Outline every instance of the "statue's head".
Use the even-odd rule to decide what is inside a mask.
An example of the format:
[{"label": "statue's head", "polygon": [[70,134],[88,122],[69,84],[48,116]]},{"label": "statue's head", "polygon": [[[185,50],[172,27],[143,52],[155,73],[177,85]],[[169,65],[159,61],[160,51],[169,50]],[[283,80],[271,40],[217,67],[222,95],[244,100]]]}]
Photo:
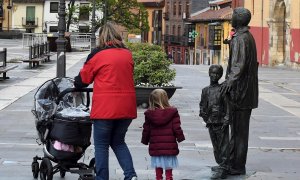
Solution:
[{"label": "statue's head", "polygon": [[210,66],[209,71],[209,75],[212,82],[218,82],[218,80],[222,77],[223,73],[223,67],[220,65],[219,65],[214,64]]},{"label": "statue's head", "polygon": [[247,9],[242,7],[238,7],[233,10],[232,21],[232,27],[236,28],[244,26],[248,26],[249,23],[251,19],[251,12]]}]

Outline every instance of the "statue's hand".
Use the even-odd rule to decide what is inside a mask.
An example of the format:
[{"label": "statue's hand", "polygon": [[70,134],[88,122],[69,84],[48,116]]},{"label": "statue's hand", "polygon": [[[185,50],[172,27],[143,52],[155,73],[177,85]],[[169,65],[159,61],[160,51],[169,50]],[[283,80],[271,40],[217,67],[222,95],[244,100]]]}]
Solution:
[{"label": "statue's hand", "polygon": [[232,87],[231,83],[230,83],[227,81],[226,81],[222,83],[221,86],[220,90],[222,94],[228,93],[231,89]]},{"label": "statue's hand", "polygon": [[226,128],[230,125],[228,123],[224,123],[221,128],[221,130],[227,129]]}]

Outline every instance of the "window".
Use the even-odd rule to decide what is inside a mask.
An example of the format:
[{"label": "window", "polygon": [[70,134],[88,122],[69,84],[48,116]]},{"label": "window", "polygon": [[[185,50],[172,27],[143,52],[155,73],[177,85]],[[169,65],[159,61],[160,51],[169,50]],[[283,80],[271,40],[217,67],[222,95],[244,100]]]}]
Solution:
[{"label": "window", "polygon": [[175,25],[173,25],[172,34],[175,35],[175,27],[176,29]]},{"label": "window", "polygon": [[221,40],[222,30],[222,26],[218,23],[213,23],[209,24],[209,49],[216,50],[220,50],[221,48]]},{"label": "window", "polygon": [[26,9],[26,25],[35,25],[35,6],[27,6]]},{"label": "window", "polygon": [[169,35],[169,25],[166,25],[166,31],[165,29],[166,35]]},{"label": "window", "polygon": [[179,2],[178,9],[178,15],[180,16],[182,13],[182,4],[183,3]]},{"label": "window", "polygon": [[174,2],[173,7],[173,14],[175,17],[176,13],[176,2]]},{"label": "window", "polygon": [[178,28],[177,35],[180,36],[181,36],[181,26],[178,26]]},{"label": "window", "polygon": [[169,13],[170,5],[169,1],[168,3],[167,1],[166,12],[167,13]]},{"label": "window", "polygon": [[50,13],[58,13],[59,3],[57,2],[50,2]]},{"label": "window", "polygon": [[200,36],[200,46],[202,46],[203,47],[205,42],[202,34]]},{"label": "window", "polygon": [[49,28],[49,32],[58,32],[58,26],[50,26]]},{"label": "window", "polygon": [[158,26],[158,12],[159,11],[156,10],[152,11],[152,26],[153,28],[157,28]]},{"label": "window", "polygon": [[186,11],[185,9],[186,14],[186,18],[188,18],[190,15],[190,5],[188,1],[186,4]]}]

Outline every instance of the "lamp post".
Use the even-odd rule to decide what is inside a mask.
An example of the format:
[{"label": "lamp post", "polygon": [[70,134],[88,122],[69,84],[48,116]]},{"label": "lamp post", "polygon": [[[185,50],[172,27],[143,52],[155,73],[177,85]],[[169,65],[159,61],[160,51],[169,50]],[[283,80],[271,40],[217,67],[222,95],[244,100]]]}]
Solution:
[{"label": "lamp post", "polygon": [[91,40],[91,52],[96,46],[96,41],[95,30],[96,32],[95,27],[95,8],[96,10],[95,5],[95,0],[93,0],[93,4],[92,17],[92,23],[91,34],[91,38],[90,36]]},{"label": "lamp post", "polygon": [[7,13],[8,17],[7,15],[8,20],[7,21],[8,25],[7,29],[9,33],[10,29],[10,13],[9,13],[12,8],[11,3],[11,1],[9,0],[8,2],[7,11],[8,9]]},{"label": "lamp post", "polygon": [[57,47],[57,77],[65,77],[66,75],[66,44],[65,33],[66,27],[65,14],[66,16],[65,7],[65,0],[60,0],[59,5],[59,9],[58,16],[59,14],[58,31],[59,31],[58,38],[56,41]]}]

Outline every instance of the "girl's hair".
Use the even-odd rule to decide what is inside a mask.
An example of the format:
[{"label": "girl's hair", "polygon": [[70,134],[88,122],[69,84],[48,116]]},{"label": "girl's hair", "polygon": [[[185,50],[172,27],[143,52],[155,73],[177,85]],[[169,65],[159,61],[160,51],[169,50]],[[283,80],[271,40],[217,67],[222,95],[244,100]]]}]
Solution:
[{"label": "girl's hair", "polygon": [[167,94],[165,90],[161,89],[156,89],[152,91],[149,97],[149,109],[161,108],[162,109],[169,107],[170,107],[169,101],[168,101],[169,99]]},{"label": "girl's hair", "polygon": [[99,48],[112,47],[117,47],[121,48],[125,47],[124,43],[122,42],[122,38],[121,36],[115,28],[113,23],[111,22],[107,22],[100,28],[99,33]]}]

